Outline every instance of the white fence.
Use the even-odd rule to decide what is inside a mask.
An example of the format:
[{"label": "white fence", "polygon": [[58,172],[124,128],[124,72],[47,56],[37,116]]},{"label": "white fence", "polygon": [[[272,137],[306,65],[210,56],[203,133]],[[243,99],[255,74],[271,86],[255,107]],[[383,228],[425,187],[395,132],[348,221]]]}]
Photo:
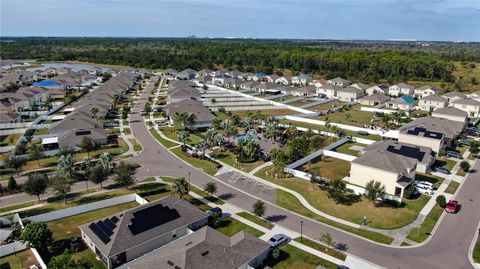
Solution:
[{"label": "white fence", "polygon": [[[378,130],[374,130],[366,128],[359,127],[348,125],[336,123],[331,122],[333,123],[329,123],[333,126],[336,126],[342,129],[353,131],[357,132],[360,131],[366,132],[373,135],[382,135],[384,131]],[[296,121],[304,122],[312,124],[320,125],[325,126],[326,122],[324,121],[312,119],[303,118],[292,116],[288,116],[288,114],[285,118],[289,120]]]},{"label": "white fence", "polygon": [[20,128],[25,128],[31,125],[33,123],[31,122],[22,122],[20,123],[8,123],[0,124],[0,129]]},{"label": "white fence", "polygon": [[12,129],[4,130],[0,130],[0,136],[3,136],[15,134],[20,134],[24,133],[27,129],[25,128],[21,128],[23,129]]},{"label": "white fence", "polygon": [[14,146],[2,146],[4,147],[0,147],[0,153],[3,153],[11,151],[16,147]]},{"label": "white fence", "polygon": [[289,95],[288,93],[286,93],[282,94],[274,95],[263,97],[264,99],[269,100],[281,98],[286,96],[290,96]]},{"label": "white fence", "polygon": [[122,196],[113,198],[91,203],[74,207],[56,211],[26,218],[24,218],[34,222],[47,222],[71,216],[80,214],[91,211],[116,205],[135,201],[142,205],[149,202],[136,194],[129,194]]},{"label": "white fence", "polygon": [[357,158],[354,156],[337,152],[329,150],[326,150],[322,153],[326,156],[328,156],[343,160],[351,162],[352,161]]},{"label": "white fence", "polygon": [[[211,94],[207,93],[202,95],[202,98],[222,98],[222,97],[226,98],[234,96],[234,97],[238,97],[242,96],[240,94],[230,93],[221,93]],[[250,97],[252,96],[248,96],[247,98]]]},{"label": "white fence", "polygon": [[213,99],[215,99],[215,102],[223,102],[240,101],[249,101],[253,100],[253,98],[245,97],[240,97],[220,98],[203,98],[202,96],[201,100],[204,102],[212,102]]},{"label": "white fence", "polygon": [[[217,111],[221,108],[223,108],[227,111],[243,111],[262,110],[267,110],[278,109],[278,107],[274,106],[243,106],[239,107],[214,107],[208,108],[213,111]],[[287,109],[286,107],[285,109]]]},{"label": "white fence", "polygon": [[361,109],[361,111],[373,112],[377,113],[392,114],[399,113],[399,111],[395,110],[384,109],[373,107],[368,107],[362,106]]},{"label": "white fence", "polygon": [[302,97],[304,96],[300,97],[299,97],[286,100],[282,101],[280,101],[280,103],[285,104],[294,103],[292,102],[300,101],[306,98],[307,97]]},{"label": "white fence", "polygon": [[28,248],[28,246],[27,246],[21,242],[17,241],[15,241],[13,242],[5,245],[1,245],[0,248],[0,258],[3,257],[4,257],[17,252],[22,251]]},{"label": "white fence", "polygon": [[242,102],[203,102],[203,105],[206,106],[224,107],[233,106],[247,106],[266,105],[270,105],[270,102],[268,101],[244,101]]}]

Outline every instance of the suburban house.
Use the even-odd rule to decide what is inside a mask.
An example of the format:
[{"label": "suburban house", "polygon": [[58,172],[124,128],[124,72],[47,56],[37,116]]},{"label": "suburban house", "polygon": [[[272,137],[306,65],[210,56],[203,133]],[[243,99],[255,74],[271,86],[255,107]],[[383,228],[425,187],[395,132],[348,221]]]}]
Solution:
[{"label": "suburban house", "polygon": [[191,81],[196,82],[197,82],[197,83],[205,85],[206,84],[213,84],[213,77],[211,76],[197,76],[196,78]]},{"label": "suburban house", "polygon": [[454,107],[466,112],[467,112],[469,117],[479,117],[480,115],[480,101],[475,100],[467,98],[463,99],[458,99],[454,100],[450,103],[452,107]]},{"label": "suburban house", "polygon": [[468,94],[468,97],[471,99],[475,100],[480,101],[480,91],[476,91],[478,92],[475,92]]},{"label": "suburban house", "polygon": [[207,224],[208,214],[186,201],[172,196],[170,196],[161,200],[140,206],[109,217],[100,219],[80,226],[81,236],[86,245],[106,264],[109,269],[118,267],[169,243],[185,236],[192,232],[201,228]]},{"label": "suburban house", "polygon": [[426,172],[430,166],[435,160],[435,155],[430,148],[417,146],[405,143],[388,140],[386,141],[379,141],[367,147],[364,153],[351,162],[350,176],[348,180],[349,185],[353,185],[352,187],[348,186],[358,193],[362,192],[368,182],[372,180],[380,182],[385,187],[386,195],[385,199],[392,199],[400,201],[403,196],[404,190],[414,181],[416,171]]},{"label": "suburban house", "polygon": [[454,107],[447,107],[443,108],[439,108],[432,112],[432,117],[448,119],[448,120],[460,122],[466,124],[468,115],[467,112],[466,112]]},{"label": "suburban house", "polygon": [[175,78],[178,72],[177,70],[173,69],[167,69],[163,71],[162,74],[169,78]]},{"label": "suburban house", "polygon": [[196,88],[185,86],[181,86],[177,87],[169,88],[167,90],[167,103],[172,103],[180,100],[189,99],[200,99],[201,95],[198,89]]},{"label": "suburban house", "polygon": [[319,87],[323,87],[321,86],[327,85],[326,80],[324,79],[314,79],[313,81],[309,83],[309,84],[314,86],[318,88]]},{"label": "suburban house", "polygon": [[406,95],[409,96],[413,95],[414,91],[414,89],[411,85],[404,83],[398,83],[400,84],[393,85],[389,87],[388,92],[389,95],[394,96]]},{"label": "suburban house", "polygon": [[425,146],[431,148],[434,152],[438,153],[447,146],[451,144],[453,140],[457,138],[460,135],[464,128],[464,123],[443,118],[427,117],[421,117],[399,128],[399,136],[398,141],[400,142],[407,143],[419,146]]},{"label": "suburban house", "polygon": [[176,113],[190,113],[195,115],[195,125],[187,127],[193,129],[202,128],[206,128],[211,126],[212,121],[216,118],[206,106],[200,101],[189,99],[184,99],[171,103],[167,104],[167,114],[170,120],[170,123],[173,124],[173,118]]},{"label": "suburban house", "polygon": [[405,111],[409,111],[414,110],[418,103],[417,100],[414,99],[406,95],[403,95],[403,96],[392,99],[386,103],[386,108],[391,108]]},{"label": "suburban house", "polygon": [[271,74],[273,75],[268,75],[266,79],[268,83],[269,82],[272,83],[276,83],[276,80],[280,78],[281,77],[275,74]]},{"label": "suburban house", "polygon": [[272,83],[266,82],[268,83],[261,83],[256,85],[252,88],[254,91],[261,92],[276,92],[279,90],[275,90],[280,86],[278,84]]},{"label": "suburban house", "polygon": [[288,85],[292,83],[292,78],[289,76],[282,76],[278,78],[275,81],[275,83],[279,84]]},{"label": "suburban house", "polygon": [[291,90],[291,95],[296,96],[314,96],[317,94],[317,90],[315,86],[311,85],[307,85],[305,86],[297,87],[293,87]]},{"label": "suburban house", "polygon": [[320,96],[324,96],[327,98],[333,98],[337,96],[337,91],[338,91],[344,88],[343,87],[335,85],[327,84],[317,88],[317,95]]},{"label": "suburban house", "polygon": [[242,89],[249,90],[253,90],[256,86],[260,84],[259,82],[251,81],[244,81],[244,82],[240,84],[240,88]]},{"label": "suburban house", "polygon": [[340,101],[349,102],[353,102],[358,100],[364,96],[364,91],[357,88],[351,87],[346,87],[348,88],[344,88],[337,90],[337,97]]},{"label": "suburban house", "polygon": [[362,83],[355,83],[349,86],[352,87],[357,88],[363,91],[366,91],[370,86],[366,84]]},{"label": "suburban house", "polygon": [[327,80],[327,84],[331,85],[335,85],[343,87],[346,87],[350,85],[351,83],[350,81],[339,77],[333,79]]},{"label": "suburban house", "polygon": [[447,99],[450,104],[452,102],[459,99],[463,99],[468,98],[467,95],[457,91],[453,91],[455,92],[449,92],[443,95],[443,97]]},{"label": "suburban house", "polygon": [[208,268],[225,269],[240,268],[238,269],[258,268],[268,256],[270,252],[270,245],[256,237],[242,231],[229,237],[221,233],[207,226],[169,243],[118,268],[123,269],[147,269],[151,268],[166,269],[178,268],[201,269]]},{"label": "suburban house", "polygon": [[380,84],[380,85],[373,86],[366,89],[366,93],[369,95],[371,95],[377,93],[383,94],[387,95],[389,91],[389,87],[388,86],[384,84]]},{"label": "suburban house", "polygon": [[414,89],[414,97],[419,98],[423,98],[430,95],[437,95],[439,94],[439,90],[436,88],[427,85],[425,86],[424,86]]},{"label": "suburban house", "polygon": [[389,96],[382,94],[378,94],[380,93],[376,94],[369,95],[361,99],[360,99],[359,103],[366,106],[377,106],[385,103],[391,99]]},{"label": "suburban house", "polygon": [[197,71],[195,76],[198,77],[212,76],[214,75],[214,71],[209,69],[202,69],[202,70]]},{"label": "suburban house", "polygon": [[418,107],[421,110],[432,112],[436,109],[446,107],[448,103],[447,99],[438,95],[428,95],[424,97],[423,97],[419,100]]},{"label": "suburban house", "polygon": [[227,82],[231,80],[232,78],[226,75],[218,75],[220,76],[216,76],[212,77],[212,84],[215,85],[225,85],[226,83]]},{"label": "suburban house", "polygon": [[292,77],[292,81],[291,79],[292,84],[297,85],[308,85],[313,79],[311,75],[305,74],[302,74]]},{"label": "suburban house", "polygon": [[196,72],[197,71],[190,68],[188,68],[184,70],[180,72],[179,71],[176,75],[176,78],[183,80],[190,80],[194,78],[195,78]]}]

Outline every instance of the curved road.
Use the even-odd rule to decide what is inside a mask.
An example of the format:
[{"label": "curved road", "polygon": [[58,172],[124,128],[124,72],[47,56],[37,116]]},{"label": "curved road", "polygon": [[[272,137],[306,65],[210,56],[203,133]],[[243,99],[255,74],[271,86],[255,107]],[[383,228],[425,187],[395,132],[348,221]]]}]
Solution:
[{"label": "curved road", "polygon": [[[278,224],[294,231],[300,231],[300,221],[304,221],[303,232],[310,237],[317,238],[323,233],[327,232],[331,234],[335,241],[348,244],[348,252],[352,254],[387,268],[420,268],[424,269],[431,268],[445,269],[462,268],[473,268],[467,255],[473,237],[480,219],[480,177],[477,171],[469,175],[456,198],[462,206],[460,212],[455,215],[445,215],[440,225],[431,240],[423,246],[407,248],[396,248],[378,244],[298,215],[275,205],[267,202],[267,216],[277,216]],[[252,205],[259,198],[238,190],[220,181],[185,163],[172,154],[151,135],[145,124],[144,119],[138,112],[142,109],[151,93],[144,91],[140,99],[132,110],[131,121],[131,128],[135,137],[143,145],[143,151],[138,155],[128,160],[143,165],[138,170],[138,176],[160,176],[187,177],[190,171],[191,183],[197,186],[201,186],[207,182],[217,181],[218,193],[226,195],[229,202],[249,212]],[[477,161],[472,170],[480,171],[480,162]]]}]

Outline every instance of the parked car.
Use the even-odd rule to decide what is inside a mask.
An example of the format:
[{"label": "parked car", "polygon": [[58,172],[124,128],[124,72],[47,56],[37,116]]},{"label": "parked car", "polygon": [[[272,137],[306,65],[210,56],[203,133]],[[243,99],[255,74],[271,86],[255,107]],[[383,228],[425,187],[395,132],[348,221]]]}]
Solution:
[{"label": "parked car", "polygon": [[357,134],[365,136],[370,134],[369,133],[365,131],[360,131],[362,130],[358,131],[357,130]]},{"label": "parked car", "polygon": [[453,213],[454,215],[457,211],[458,207],[458,201],[454,200],[450,200],[446,205],[445,207],[445,211],[448,213]]},{"label": "parked car", "polygon": [[414,184],[416,186],[420,186],[432,189],[433,191],[433,184],[431,182],[423,181],[415,181]]},{"label": "parked car", "polygon": [[470,141],[467,139],[460,139],[459,141],[459,145],[461,146],[465,146],[469,147],[470,145]]},{"label": "parked car", "polygon": [[222,212],[222,209],[219,207],[213,207],[215,208],[211,208],[211,209],[206,211],[206,212],[209,216],[213,214],[214,213],[218,213],[216,212],[220,213],[221,216]]},{"label": "parked car", "polygon": [[451,174],[450,170],[448,168],[444,167],[434,167],[431,169],[435,172],[436,172],[448,175]]},{"label": "parked car", "polygon": [[454,151],[447,151],[446,156],[449,157],[455,158],[458,159],[463,159],[462,155],[458,152]]},{"label": "parked car", "polygon": [[430,188],[423,186],[416,186],[417,191],[422,194],[429,195],[433,195],[434,193],[434,191]]},{"label": "parked car", "polygon": [[268,242],[271,246],[272,248],[276,248],[282,246],[286,244],[290,241],[290,238],[284,234],[276,234],[270,238]]}]

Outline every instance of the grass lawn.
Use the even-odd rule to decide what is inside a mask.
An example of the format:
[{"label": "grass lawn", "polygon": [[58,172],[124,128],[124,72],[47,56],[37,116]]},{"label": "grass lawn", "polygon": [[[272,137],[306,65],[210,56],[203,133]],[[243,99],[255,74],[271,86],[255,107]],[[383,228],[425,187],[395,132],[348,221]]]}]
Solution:
[{"label": "grass lawn", "polygon": [[297,101],[290,103],[287,104],[291,106],[299,107],[303,105],[310,104],[308,103],[312,103],[315,102],[307,99],[302,100],[298,101]]},{"label": "grass lawn", "polygon": [[[294,126],[301,127],[313,130],[323,131],[328,132],[332,132],[332,131],[323,125],[314,124],[297,121],[283,120],[278,121],[282,124],[292,125]],[[345,135],[354,137],[358,137],[372,140],[379,141],[382,139],[379,135],[360,135],[356,132],[344,129]]]},{"label": "grass lawn", "polygon": [[20,138],[21,134],[12,134],[10,135],[2,136],[0,137],[0,141],[2,144],[2,146],[10,146],[15,145],[18,139]]},{"label": "grass lawn", "polygon": [[[179,141],[178,137],[178,133],[177,133],[175,128],[171,127],[162,127],[160,130],[165,136],[173,140],[178,141]],[[189,141],[186,143],[190,145],[194,145],[202,141],[202,138],[190,132]]]},{"label": "grass lawn", "polygon": [[156,130],[152,128],[149,129],[151,133],[157,140],[158,141],[164,146],[168,148],[170,148],[178,145],[178,144],[163,138],[158,134]]},{"label": "grass lawn", "polygon": [[472,256],[473,256],[473,259],[475,263],[480,263],[480,239],[477,239],[477,241],[474,248]]},{"label": "grass lawn", "polygon": [[114,128],[110,129],[106,129],[106,133],[109,135],[113,135],[116,134],[116,135],[120,134],[120,129],[118,128]]},{"label": "grass lawn", "polygon": [[335,100],[330,102],[325,103],[312,107],[308,108],[309,110],[320,111],[321,111],[333,108],[332,107],[332,106],[336,106],[346,104],[342,102],[337,100]]},{"label": "grass lawn", "polygon": [[450,170],[452,170],[456,163],[456,161],[448,159],[444,157],[440,157],[442,158],[439,158],[435,161],[434,166],[444,166]]},{"label": "grass lawn", "polygon": [[[215,197],[210,196],[209,194],[202,190],[192,185],[190,185],[190,191],[191,191],[214,203],[218,205],[223,205],[225,202]],[[170,177],[162,177],[162,180],[173,184],[176,178]]]},{"label": "grass lawn", "polygon": [[460,168],[457,173],[458,176],[460,176],[464,177],[466,174],[466,172],[461,168]]},{"label": "grass lawn", "polygon": [[353,146],[367,147],[368,145],[363,144],[355,142],[348,142],[332,150],[334,151],[345,154],[353,156],[358,156],[360,155],[360,151],[355,150],[351,149],[349,149]]},{"label": "grass lawn", "polygon": [[0,209],[0,213],[8,212],[14,210],[22,208],[27,207],[34,205],[34,202],[24,202],[26,203],[22,203],[8,206],[2,206]]},{"label": "grass lawn", "polygon": [[428,174],[420,173],[417,172],[415,178],[417,180],[421,181],[425,181],[435,184],[432,186],[436,189],[438,189],[443,182],[444,180],[444,178],[433,175]]},{"label": "grass lawn", "polygon": [[277,189],[276,198],[276,204],[286,209],[296,213],[315,220],[340,229],[377,242],[384,244],[390,245],[393,240],[393,238],[388,237],[378,233],[355,228],[335,222],[320,216],[310,211],[306,208],[291,194],[281,190]]},{"label": "grass lawn", "polygon": [[[299,112],[293,110],[287,109],[279,108],[277,109],[260,110],[261,113],[269,117],[276,116],[281,116],[288,115],[299,114]],[[256,111],[252,105],[252,110],[238,111],[233,111],[230,113],[238,115],[241,119],[244,119],[249,113],[253,113]],[[217,111],[213,113],[220,119],[223,120],[229,117],[228,113],[223,113]]]},{"label": "grass lawn", "polygon": [[230,217],[226,217],[228,218],[223,218],[219,227],[215,228],[218,231],[228,236],[231,236],[238,233],[238,232],[243,231],[247,233],[249,233],[257,237],[261,237],[264,233],[253,228],[245,224]]},{"label": "grass lawn", "polygon": [[131,133],[131,129],[129,128],[124,128],[124,132],[126,135],[130,135]]},{"label": "grass lawn", "polygon": [[35,135],[47,135],[48,133],[48,128],[45,128],[41,129],[35,129],[34,133],[32,134]]},{"label": "grass lawn", "polygon": [[129,141],[132,143],[134,151],[139,152],[142,150],[142,147],[140,143],[139,144],[135,138],[129,138]]},{"label": "grass lawn", "polygon": [[359,106],[354,106],[351,110],[347,111],[336,111],[336,112],[321,116],[313,117],[313,119],[328,121],[335,123],[345,124],[355,126],[362,127],[367,124],[371,124],[375,114],[373,112],[361,111]]},{"label": "grass lawn", "polygon": [[459,187],[460,183],[459,183],[455,181],[451,181],[446,190],[444,191],[447,193],[454,194],[458,187]]},{"label": "grass lawn", "polygon": [[318,168],[319,170],[320,176],[329,179],[342,179],[349,175],[350,167],[350,162],[335,158],[327,156],[322,162],[320,158],[316,158],[300,167],[299,170],[307,172],[314,168]]},{"label": "grass lawn", "polygon": [[270,176],[266,176],[265,172],[270,167],[266,167],[255,175],[274,183],[288,188],[299,193],[314,207],[321,211],[336,217],[355,223],[360,224],[365,216],[369,222],[369,227],[384,229],[393,229],[405,226],[415,220],[419,212],[428,201],[430,197],[422,195],[417,200],[405,200],[405,204],[399,208],[387,206],[374,206],[371,201],[361,198],[352,198],[346,203],[337,203],[328,197],[328,193],[320,188],[314,186],[308,181],[292,177],[288,178],[276,179]]},{"label": "grass lawn", "polygon": [[427,239],[429,235],[427,234],[431,233],[438,220],[444,211],[444,209],[437,204],[435,204],[435,205],[430,212],[426,217],[423,223],[417,228],[411,230],[407,236],[408,239],[415,241],[420,243]]},{"label": "grass lawn", "polygon": [[403,242],[402,241],[401,246],[411,246],[411,245],[405,242]]},{"label": "grass lawn", "polygon": [[236,162],[236,158],[235,154],[229,151],[225,150],[214,150],[214,153],[210,156],[231,166],[241,170],[248,173],[257,167],[263,164],[264,162],[265,161],[259,160],[252,163],[244,163]]},{"label": "grass lawn", "polygon": [[21,251],[4,257],[0,258],[0,268],[3,269],[17,269],[28,268],[32,265],[37,264],[37,261],[30,249],[26,249],[28,250]]},{"label": "grass lawn", "polygon": [[271,229],[275,226],[271,223],[256,216],[247,212],[239,212],[241,213],[237,213],[237,215],[246,219],[250,221],[266,228],[270,230]]},{"label": "grass lawn", "polygon": [[194,158],[186,155],[186,153],[182,152],[181,148],[179,147],[171,149],[171,152],[178,156],[180,158],[188,163],[193,166],[198,168],[202,168],[204,172],[212,176],[215,175],[218,170],[217,165],[211,161],[207,160],[203,160],[199,158]]},{"label": "grass lawn", "polygon": [[346,259],[346,255],[345,254],[334,249],[330,247],[326,247],[326,246],[314,241],[307,238],[300,239],[299,237],[294,239],[294,240],[307,246],[313,248],[326,254],[336,258],[344,261]]},{"label": "grass lawn", "polygon": [[277,260],[270,255],[264,263],[269,267],[275,269],[288,269],[292,268],[299,269],[312,269],[319,268],[319,265],[329,269],[336,269],[337,265],[326,260],[320,258],[311,254],[291,245],[286,245],[280,248],[280,255]]},{"label": "grass lawn", "polygon": [[269,99],[276,102],[280,102],[296,98],[299,98],[296,96],[290,95],[286,95],[288,96],[278,97],[273,99]]}]

